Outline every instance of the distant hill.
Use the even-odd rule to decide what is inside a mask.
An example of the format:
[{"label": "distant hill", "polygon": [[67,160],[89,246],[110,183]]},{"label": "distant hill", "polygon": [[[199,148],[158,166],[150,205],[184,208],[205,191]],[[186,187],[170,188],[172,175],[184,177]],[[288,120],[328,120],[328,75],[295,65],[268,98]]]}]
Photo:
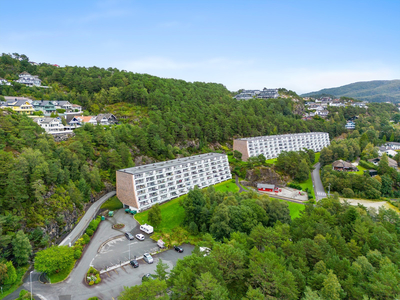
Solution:
[{"label": "distant hill", "polygon": [[384,102],[388,101],[395,102],[400,102],[400,80],[378,80],[374,81],[358,82],[339,87],[323,89],[319,91],[307,93],[300,96],[304,97],[330,95],[337,97],[341,97],[344,96],[354,98],[360,100],[372,102]]}]

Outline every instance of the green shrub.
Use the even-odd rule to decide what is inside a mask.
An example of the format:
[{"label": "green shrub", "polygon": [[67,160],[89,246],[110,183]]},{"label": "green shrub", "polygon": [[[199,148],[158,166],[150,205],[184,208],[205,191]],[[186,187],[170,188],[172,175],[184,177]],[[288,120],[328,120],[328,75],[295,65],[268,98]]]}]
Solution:
[{"label": "green shrub", "polygon": [[83,245],[85,245],[89,243],[90,242],[90,238],[86,233],[82,236],[83,240]]},{"label": "green shrub", "polygon": [[101,282],[101,279],[99,274],[97,274],[96,277],[95,284],[97,284]]},{"label": "green shrub", "polygon": [[31,295],[29,291],[25,290],[21,290],[19,294],[19,297],[15,300],[18,300],[31,299]]},{"label": "green shrub", "polygon": [[99,271],[93,267],[91,266],[87,272],[88,277],[90,274],[98,275],[99,273]]},{"label": "green shrub", "polygon": [[289,183],[288,186],[295,189],[302,190],[302,187],[300,185],[293,183]]},{"label": "green shrub", "polygon": [[350,198],[354,197],[354,191],[352,189],[348,188],[344,188],[342,192],[343,196],[347,198]]},{"label": "green shrub", "polygon": [[189,226],[189,230],[191,234],[196,235],[198,234],[198,227],[196,223],[192,221]]},{"label": "green shrub", "polygon": [[11,261],[7,261],[6,263],[7,271],[7,277],[4,281],[5,286],[6,285],[10,285],[13,284],[16,280],[17,279],[17,275],[16,270]]},{"label": "green shrub", "polygon": [[78,249],[79,250],[75,250],[74,253],[74,257],[75,259],[79,259],[82,255],[82,251]]},{"label": "green shrub", "polygon": [[92,236],[94,233],[94,231],[93,230],[88,228],[86,231],[86,233],[88,236]]},{"label": "green shrub", "polygon": [[373,164],[369,162],[362,160],[360,160],[359,163],[360,166],[367,169],[374,169],[376,170],[377,168],[378,167]]},{"label": "green shrub", "polygon": [[87,300],[99,300],[99,298],[97,297],[92,297]]},{"label": "green shrub", "polygon": [[89,284],[90,286],[94,284],[94,281],[90,281]]}]

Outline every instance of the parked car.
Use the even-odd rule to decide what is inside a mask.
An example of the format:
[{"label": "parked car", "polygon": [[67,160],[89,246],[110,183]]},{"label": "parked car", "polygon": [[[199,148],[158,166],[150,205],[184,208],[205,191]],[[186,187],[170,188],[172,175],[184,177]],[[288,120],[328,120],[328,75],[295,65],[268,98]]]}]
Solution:
[{"label": "parked car", "polygon": [[139,264],[137,260],[132,260],[131,259],[130,264],[135,268],[139,267]]},{"label": "parked car", "polygon": [[125,235],[128,240],[134,240],[134,237],[131,233],[127,232],[126,231]]},{"label": "parked car", "polygon": [[177,252],[182,253],[184,251],[182,247],[180,246],[174,246],[174,248]]},{"label": "parked car", "polygon": [[149,253],[145,253],[143,256],[144,261],[145,261],[150,264],[153,263],[153,259],[151,255]]},{"label": "parked car", "polygon": [[145,238],[146,237],[142,234],[136,234],[136,236],[135,236],[138,240],[143,241]]},{"label": "parked car", "polygon": [[148,273],[149,274],[145,274],[142,278],[142,282],[145,281],[153,280],[156,279],[152,274]]}]

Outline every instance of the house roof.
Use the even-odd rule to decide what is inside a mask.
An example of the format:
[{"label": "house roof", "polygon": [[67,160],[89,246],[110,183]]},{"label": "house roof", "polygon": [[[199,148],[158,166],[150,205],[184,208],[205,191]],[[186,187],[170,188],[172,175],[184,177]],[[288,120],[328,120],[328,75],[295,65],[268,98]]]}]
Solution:
[{"label": "house roof", "polygon": [[271,184],[259,184],[258,182],[257,187],[257,188],[272,189],[274,189],[275,185]]},{"label": "house roof", "polygon": [[31,75],[31,74],[25,71],[21,73],[19,74],[21,75]]},{"label": "house roof", "polygon": [[75,117],[81,116],[82,113],[81,112],[77,112],[75,113],[71,113],[65,114],[65,118],[67,123],[68,123]]},{"label": "house roof", "polygon": [[[396,167],[398,166],[397,162],[389,157],[388,158],[388,163],[390,167]],[[375,163],[379,163],[381,159],[381,158],[377,157],[379,158],[368,159],[370,160],[367,161]]]},{"label": "house roof", "polygon": [[95,117],[92,116],[79,116],[81,117],[77,117],[84,123],[86,123],[90,122],[91,119]]},{"label": "house roof", "polygon": [[338,160],[332,163],[332,165],[333,167],[340,168],[352,169],[356,169],[356,167],[352,164],[348,162],[346,162],[342,160]]}]

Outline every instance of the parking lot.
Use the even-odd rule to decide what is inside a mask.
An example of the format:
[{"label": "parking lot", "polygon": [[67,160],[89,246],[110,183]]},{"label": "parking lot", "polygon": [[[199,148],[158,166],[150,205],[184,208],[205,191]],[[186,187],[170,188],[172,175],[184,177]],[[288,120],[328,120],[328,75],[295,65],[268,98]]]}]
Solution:
[{"label": "parking lot", "polygon": [[[92,266],[99,270],[103,270],[110,267],[121,264],[121,262],[125,262],[136,257],[141,257],[144,253],[148,253],[156,251],[159,249],[155,241],[151,240],[150,235],[140,231],[138,222],[133,219],[132,215],[125,213],[123,209],[116,211],[113,217],[106,220],[104,225],[111,227],[114,224],[120,223],[125,224],[125,227],[117,231],[116,232],[117,238],[111,239],[100,247],[97,254],[93,259],[91,263]],[[145,237],[145,241],[140,241],[135,238],[134,240],[128,240],[124,235],[125,232],[129,232],[134,236],[139,233],[143,234]]]}]

